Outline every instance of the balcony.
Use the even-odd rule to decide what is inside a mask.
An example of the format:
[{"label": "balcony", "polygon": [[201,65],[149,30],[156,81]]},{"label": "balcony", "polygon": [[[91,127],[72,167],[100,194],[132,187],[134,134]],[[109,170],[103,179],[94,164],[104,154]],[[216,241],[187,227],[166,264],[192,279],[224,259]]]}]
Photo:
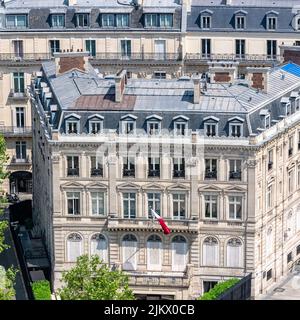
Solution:
[{"label": "balcony", "polygon": [[91,171],[91,176],[103,176],[103,168],[92,168]]},{"label": "balcony", "polygon": [[30,62],[39,61],[37,62],[48,60],[52,58],[52,57],[51,53],[17,53],[19,54],[13,53],[0,53],[0,59],[1,61],[16,62]]},{"label": "balcony", "polygon": [[123,177],[135,177],[135,169],[129,169],[125,168],[127,169],[123,169]]},{"label": "balcony", "polygon": [[217,171],[206,171],[205,174],[205,179],[215,179],[216,181],[217,177]]},{"label": "balcony", "polygon": [[230,171],[229,174],[229,179],[232,180],[241,180],[241,171]]},{"label": "balcony", "polygon": [[250,62],[268,62],[272,63],[281,61],[280,60],[280,55],[268,55],[246,54],[206,54],[196,53],[190,54],[192,53],[187,53],[185,57],[185,62],[188,63],[202,62],[213,61],[229,61]]},{"label": "balcony", "polygon": [[11,89],[9,94],[8,96],[8,100],[19,101],[26,101],[28,100],[28,96],[25,90],[23,91],[25,92],[16,92],[12,89]]},{"label": "balcony", "polygon": [[158,169],[149,169],[148,173],[148,177],[158,177],[159,179],[160,175],[160,170]]},{"label": "balcony", "polygon": [[31,164],[31,160],[29,156],[28,156],[25,158],[16,158],[16,156],[13,156],[11,159],[10,165],[29,165]]},{"label": "balcony", "polygon": [[127,272],[127,273],[129,277],[129,284],[132,286],[155,286],[166,287],[166,286],[179,288],[182,287],[189,287],[189,278],[186,272],[184,276],[172,275],[159,275],[148,275],[144,273],[138,274],[138,272],[134,272],[132,275],[133,272]]},{"label": "balcony", "polygon": [[24,127],[6,126],[0,126],[0,134],[2,134],[6,137],[10,137],[15,136],[17,137],[22,136],[22,137],[27,136],[29,137],[32,136],[32,127]]},{"label": "balcony", "polygon": [[174,170],[173,173],[173,178],[185,178],[185,170]]},{"label": "balcony", "polygon": [[68,168],[67,171],[67,176],[79,176],[79,168]]}]

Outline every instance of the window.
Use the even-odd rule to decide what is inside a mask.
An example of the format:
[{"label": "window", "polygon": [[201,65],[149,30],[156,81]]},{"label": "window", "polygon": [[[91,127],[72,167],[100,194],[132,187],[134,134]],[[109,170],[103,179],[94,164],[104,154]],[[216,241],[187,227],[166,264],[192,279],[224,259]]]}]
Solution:
[{"label": "window", "polygon": [[299,244],[296,248],[296,254],[299,255],[300,253],[300,246]]},{"label": "window", "polygon": [[217,159],[205,159],[205,179],[217,179]]},{"label": "window", "polygon": [[268,151],[268,170],[271,170],[273,167],[273,150],[274,149]]},{"label": "window", "polygon": [[292,156],[293,154],[294,138],[293,136],[290,136],[288,140],[288,149],[289,147],[288,152],[288,156]]},{"label": "window", "polygon": [[161,131],[161,122],[157,121],[148,121],[147,124],[147,131],[149,135],[159,135]]},{"label": "window", "polygon": [[92,215],[95,216],[104,216],[106,215],[105,206],[105,193],[103,192],[91,192],[91,197],[92,211]]},{"label": "window", "polygon": [[115,25],[115,18],[114,14],[102,14],[102,27],[114,27]]},{"label": "window", "polygon": [[174,124],[174,131],[175,135],[185,135],[187,131],[187,123],[182,121],[175,121]]},{"label": "window", "polygon": [[237,39],[235,43],[236,43],[236,51],[235,51],[237,58],[244,58],[245,56],[245,40]]},{"label": "window", "polygon": [[245,22],[246,18],[243,16],[236,16],[235,23],[235,28],[241,30],[241,29],[245,29]]},{"label": "window", "polygon": [[100,133],[103,131],[103,121],[91,120],[89,122],[89,131],[91,134],[95,134]]},{"label": "window", "polygon": [[273,249],[273,234],[271,226],[267,231],[266,238],[266,256],[268,256],[272,253]]},{"label": "window", "polygon": [[131,56],[131,40],[122,40],[120,41],[121,47],[121,54],[122,58],[130,58]]},{"label": "window", "polygon": [[209,16],[202,16],[201,19],[201,28],[204,29],[210,29],[211,27],[211,17]]},{"label": "window", "polygon": [[267,29],[270,30],[276,30],[277,26],[277,18],[275,17],[267,17]]},{"label": "window", "polygon": [[122,244],[123,265],[123,270],[136,270],[137,268],[138,248],[137,243],[137,239],[135,236],[130,234],[123,237]]},{"label": "window", "polygon": [[291,169],[288,173],[288,194],[292,194],[294,190],[294,168],[292,171]]},{"label": "window", "polygon": [[14,40],[12,41],[14,52],[14,54],[16,58],[23,58],[24,54],[24,52],[23,48],[24,48],[23,44],[23,40]]},{"label": "window", "polygon": [[202,39],[201,42],[202,46],[201,47],[202,52],[200,53],[202,53],[202,57],[205,58],[209,58],[211,54],[211,39]]},{"label": "window", "polygon": [[55,14],[51,15],[51,27],[54,28],[63,28],[65,25],[65,16],[62,14]]},{"label": "window", "polygon": [[213,237],[209,237],[205,239],[203,245],[203,265],[206,266],[218,266],[219,264],[219,250],[218,241]]},{"label": "window", "polygon": [[234,137],[241,137],[242,135],[243,125],[241,124],[229,124],[229,136]]},{"label": "window", "polygon": [[123,176],[126,177],[135,177],[135,159],[130,157],[124,157],[123,160]]},{"label": "window", "polygon": [[187,262],[187,244],[186,239],[182,236],[175,236],[172,240],[172,271],[181,271],[181,272],[185,271]]},{"label": "window", "polygon": [[80,192],[67,192],[67,197],[68,215],[80,215]]},{"label": "window", "polygon": [[129,27],[129,15],[127,14],[116,14],[116,27]]},{"label": "window", "polygon": [[174,158],[173,161],[173,177],[176,178],[184,178],[185,176],[185,162],[184,158]]},{"label": "window", "polygon": [[204,196],[205,206],[205,218],[216,219],[217,219],[217,212],[218,204],[217,206],[218,197],[214,195],[206,195]]},{"label": "window", "polygon": [[160,158],[155,158],[151,157],[153,158],[148,158],[148,177],[160,177]]},{"label": "window", "polygon": [[54,53],[60,52],[60,41],[58,40],[52,40],[48,41],[50,42],[50,51],[53,56],[53,52]]},{"label": "window", "polygon": [[[154,79],[166,79],[166,72],[162,71],[158,71],[154,72]],[[156,55],[158,59],[159,61],[161,57],[162,57],[160,53],[157,53]],[[164,53],[162,53],[163,55],[164,57]]]},{"label": "window", "polygon": [[108,263],[108,242],[105,237],[101,234],[95,234],[91,237],[90,254],[93,255],[98,255],[101,260],[106,263]]},{"label": "window", "polygon": [[298,165],[297,170],[297,185],[299,188],[300,184],[300,165]]},{"label": "window", "polygon": [[103,159],[101,157],[93,156],[90,158],[91,162],[91,176],[103,176]]},{"label": "window", "polygon": [[242,219],[242,196],[229,196],[229,219],[240,220]]},{"label": "window", "polygon": [[227,267],[242,267],[243,262],[242,261],[243,252],[242,250],[243,248],[242,243],[239,239],[235,238],[231,239],[230,239],[227,244]]},{"label": "window", "polygon": [[27,16],[25,15],[7,15],[6,18],[6,27],[9,28],[26,28],[27,26]]},{"label": "window", "polygon": [[85,40],[85,43],[86,51],[89,52],[90,56],[95,57],[96,57],[96,42],[95,40],[87,39],[89,40]]},{"label": "window", "polygon": [[162,242],[160,237],[156,235],[153,235],[148,238],[147,243],[147,270],[160,271],[162,266],[162,256],[161,252],[162,248]]},{"label": "window", "polygon": [[205,135],[208,136],[216,136],[217,134],[217,124],[215,123],[205,123],[204,125]]},{"label": "window", "polygon": [[67,176],[79,176],[79,157],[77,156],[67,156]]},{"label": "window", "polygon": [[277,41],[275,40],[267,40],[267,57],[270,59],[276,59],[277,51]]},{"label": "window", "polygon": [[24,74],[23,72],[14,72],[13,75],[14,93],[24,93],[25,91]]},{"label": "window", "polygon": [[267,202],[266,200],[267,204],[267,209],[271,209],[273,206],[273,184],[272,184],[268,186],[267,189],[267,200],[266,198]]},{"label": "window", "polygon": [[271,125],[270,118],[270,114],[269,114],[265,116],[264,119],[264,125],[265,129],[271,128],[270,127],[270,123]]},{"label": "window", "polygon": [[136,194],[134,193],[123,193],[123,218],[136,218]]},{"label": "window", "polygon": [[157,27],[159,26],[158,21],[158,14],[145,14],[145,27]]},{"label": "window", "polygon": [[80,13],[76,14],[76,26],[79,27],[88,27],[89,25],[89,14],[85,13]]},{"label": "window", "polygon": [[271,279],[272,277],[272,269],[271,269],[267,271],[267,281]]},{"label": "window", "polygon": [[181,219],[185,219],[186,217],[186,195],[183,193],[174,193],[173,196],[173,219],[179,220]]},{"label": "window", "polygon": [[75,233],[73,233],[69,235],[67,239],[67,261],[70,262],[76,262],[77,258],[81,256],[82,254],[82,238],[79,234]]},{"label": "window", "polygon": [[79,121],[77,120],[67,120],[66,123],[66,132],[69,134],[78,134],[79,132]]},{"label": "window", "polygon": [[241,180],[241,160],[229,160],[229,180]]},{"label": "window", "polygon": [[[300,30],[300,18],[297,18],[296,21],[296,30]],[[298,45],[297,43],[296,45]]]},{"label": "window", "polygon": [[136,129],[136,124],[134,120],[123,120],[122,123],[122,133],[125,134],[134,134]]},{"label": "window", "polygon": [[173,27],[173,15],[171,14],[161,14],[160,13],[159,18],[160,27],[169,28]]},{"label": "window", "polygon": [[214,288],[215,285],[219,283],[216,281],[203,281],[203,293],[210,291],[213,287]]},{"label": "window", "polygon": [[156,192],[157,193],[147,193],[148,203],[148,218],[152,218],[151,209],[153,209],[156,213],[160,215],[161,209],[161,194]]},{"label": "window", "polygon": [[25,124],[25,108],[23,107],[16,107],[16,124],[17,128],[24,128]]},{"label": "window", "polygon": [[16,141],[16,158],[17,160],[22,161],[26,160],[26,141]]}]

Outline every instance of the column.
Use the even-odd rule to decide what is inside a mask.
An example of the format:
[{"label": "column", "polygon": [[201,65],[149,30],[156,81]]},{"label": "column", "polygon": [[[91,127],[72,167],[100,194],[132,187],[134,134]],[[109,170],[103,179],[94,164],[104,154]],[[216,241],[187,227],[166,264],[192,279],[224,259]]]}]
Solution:
[{"label": "column", "polygon": [[110,155],[108,158],[108,214],[115,214],[118,216],[121,214],[117,212],[117,198],[116,181],[117,161],[117,157],[114,155]]},{"label": "column", "polygon": [[199,212],[198,191],[198,177],[197,166],[198,162],[196,157],[191,157],[186,163],[187,169],[188,167],[188,171],[190,182],[190,213],[189,218],[193,219],[194,218],[199,218]]}]

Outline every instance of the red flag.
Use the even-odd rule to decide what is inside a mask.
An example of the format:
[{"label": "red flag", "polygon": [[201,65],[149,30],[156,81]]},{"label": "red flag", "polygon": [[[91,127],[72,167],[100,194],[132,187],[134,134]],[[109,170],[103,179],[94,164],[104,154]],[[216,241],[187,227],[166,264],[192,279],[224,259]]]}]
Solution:
[{"label": "red flag", "polygon": [[165,235],[166,235],[170,234],[170,230],[167,226],[165,222],[161,216],[156,213],[152,208],[151,211],[151,212],[154,218],[156,218],[160,224],[163,230]]}]

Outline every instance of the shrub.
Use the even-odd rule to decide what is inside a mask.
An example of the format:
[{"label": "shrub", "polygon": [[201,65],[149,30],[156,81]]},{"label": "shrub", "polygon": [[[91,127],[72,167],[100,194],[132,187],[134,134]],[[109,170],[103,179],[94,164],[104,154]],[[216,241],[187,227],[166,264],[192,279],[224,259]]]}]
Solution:
[{"label": "shrub", "polygon": [[45,280],[39,280],[41,281],[37,281],[32,284],[32,288],[35,300],[51,300],[51,293],[49,281]]},{"label": "shrub", "polygon": [[236,284],[241,280],[237,278],[233,278],[222,282],[220,282],[207,292],[202,295],[202,296],[197,299],[199,300],[216,300],[220,296],[227,290]]}]

